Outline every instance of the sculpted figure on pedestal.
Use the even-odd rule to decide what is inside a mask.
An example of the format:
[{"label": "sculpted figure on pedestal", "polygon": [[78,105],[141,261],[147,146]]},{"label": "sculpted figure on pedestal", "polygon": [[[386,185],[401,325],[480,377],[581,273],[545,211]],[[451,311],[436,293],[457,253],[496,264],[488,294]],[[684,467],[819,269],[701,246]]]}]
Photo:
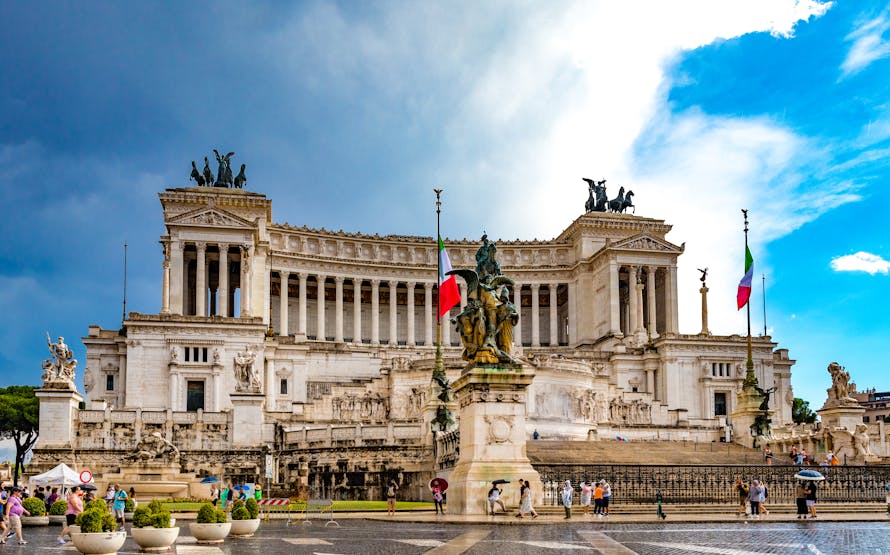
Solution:
[{"label": "sculpted figure on pedestal", "polygon": [[179,449],[175,446],[158,432],[154,432],[142,438],[136,445],[136,452],[131,458],[135,460],[148,460],[163,457],[171,459],[177,459],[180,455]]},{"label": "sculpted figure on pedestal", "polygon": [[42,379],[45,387],[50,387],[67,386],[71,389],[74,389],[73,382],[75,378],[75,372],[77,360],[73,358],[73,353],[65,343],[63,337],[59,337],[57,342],[53,343],[47,332],[47,344],[51,354],[51,358],[45,359],[42,364],[44,372]]},{"label": "sculpted figure on pedestal", "polygon": [[451,320],[460,336],[464,349],[462,357],[469,362],[483,364],[515,363],[512,354],[512,328],[518,321],[518,313],[515,306],[509,302],[509,294],[504,286],[513,284],[512,280],[501,274],[500,267],[496,259],[496,244],[488,241],[487,235],[483,235],[482,244],[476,254],[477,270],[451,270],[448,274],[461,276],[467,284],[467,304],[463,311]]},{"label": "sculpted figure on pedestal", "polygon": [[247,350],[237,352],[234,358],[234,370],[237,383],[236,389],[239,391],[259,391],[261,388],[261,382],[258,369],[255,367],[256,357],[255,347],[249,346]]},{"label": "sculpted figure on pedestal", "polygon": [[869,447],[870,439],[868,435],[868,425],[864,424],[856,424],[855,431],[853,434],[853,446],[857,457],[874,456],[874,454]]},{"label": "sculpted figure on pedestal", "polygon": [[836,362],[831,362],[827,369],[832,379],[832,384],[831,388],[827,389],[828,398],[825,404],[826,407],[841,405],[859,406],[859,403],[849,395],[849,385],[850,375],[845,369]]}]

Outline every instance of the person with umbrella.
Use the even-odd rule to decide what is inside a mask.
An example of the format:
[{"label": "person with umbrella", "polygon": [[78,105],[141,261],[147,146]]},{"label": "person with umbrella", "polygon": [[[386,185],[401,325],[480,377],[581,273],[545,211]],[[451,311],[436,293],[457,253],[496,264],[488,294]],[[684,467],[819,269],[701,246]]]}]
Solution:
[{"label": "person with umbrella", "polygon": [[506,480],[495,480],[492,484],[492,488],[488,491],[489,514],[492,515],[496,514],[496,505],[500,505],[502,512],[506,512],[505,506],[502,500],[500,499],[501,491],[498,487],[499,484],[504,483],[510,483]]},{"label": "person with umbrella", "polygon": [[796,488],[796,499],[797,519],[805,519],[808,513],[806,502],[807,490],[803,481],[798,481]]},{"label": "person with umbrella", "polygon": [[811,518],[817,518],[816,507],[815,509],[817,489],[816,482],[821,481],[825,479],[823,475],[817,471],[813,470],[800,470],[794,477],[807,482],[805,487],[806,491],[806,499],[805,503]]}]

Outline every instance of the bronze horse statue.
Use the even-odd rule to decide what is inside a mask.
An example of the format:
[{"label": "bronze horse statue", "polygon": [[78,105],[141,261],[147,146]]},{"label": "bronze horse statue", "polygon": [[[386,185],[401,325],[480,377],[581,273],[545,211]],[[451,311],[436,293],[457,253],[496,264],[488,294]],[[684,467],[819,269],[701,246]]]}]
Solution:
[{"label": "bronze horse statue", "polygon": [[620,187],[618,196],[616,198],[609,201],[609,211],[613,213],[624,213],[627,208],[634,208],[634,214],[635,212],[635,207],[633,204],[631,199],[634,195],[633,191],[629,191],[625,194],[623,187]]}]

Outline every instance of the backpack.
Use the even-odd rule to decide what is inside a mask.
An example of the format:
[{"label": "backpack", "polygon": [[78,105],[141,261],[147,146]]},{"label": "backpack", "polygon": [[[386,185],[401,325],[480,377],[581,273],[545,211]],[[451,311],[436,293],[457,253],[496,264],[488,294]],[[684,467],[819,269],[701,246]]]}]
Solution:
[{"label": "backpack", "polygon": [[766,499],[769,497],[768,490],[768,489],[764,484],[763,488],[764,492],[764,499]]},{"label": "backpack", "polygon": [[395,495],[395,490],[394,486],[390,485],[387,489],[387,496],[390,497],[394,497]]}]

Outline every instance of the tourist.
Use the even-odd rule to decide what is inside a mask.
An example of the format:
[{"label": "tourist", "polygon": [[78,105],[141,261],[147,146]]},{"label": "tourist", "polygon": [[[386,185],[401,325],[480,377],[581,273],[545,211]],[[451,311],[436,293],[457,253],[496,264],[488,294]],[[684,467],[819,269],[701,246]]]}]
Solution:
[{"label": "tourist", "polygon": [[596,482],[596,486],[594,489],[594,512],[598,517],[602,517],[603,482],[601,479],[599,482]]},{"label": "tourist", "polygon": [[523,518],[525,514],[531,514],[533,518],[537,518],[538,514],[534,509],[532,503],[530,485],[529,481],[520,479],[519,481],[520,485],[520,504],[519,513],[515,516],[518,518]]},{"label": "tourist", "polygon": [[562,491],[561,498],[565,511],[565,519],[571,519],[571,508],[573,500],[573,489],[570,480],[566,480],[565,485]]},{"label": "tourist", "polygon": [[115,517],[118,523],[118,530],[125,530],[125,513],[126,501],[128,498],[128,493],[117,485],[116,484],[115,489],[116,490],[112,506]]},{"label": "tourist", "polygon": [[443,505],[443,496],[441,490],[438,486],[434,486],[432,490],[433,494],[433,498],[435,509],[436,514],[445,514],[445,511]]},{"label": "tourist", "polygon": [[791,450],[789,454],[789,457],[792,464],[796,464],[797,459],[798,451],[796,446],[792,446]]},{"label": "tourist", "polygon": [[90,502],[95,499],[95,494],[93,490],[87,490],[84,496],[83,497],[83,502],[84,504],[88,504]]},{"label": "tourist", "polygon": [[0,544],[4,544],[5,542],[8,527],[6,523],[5,512],[7,497],[7,493],[4,484],[0,481]]},{"label": "tourist", "polygon": [[763,480],[760,481],[760,486],[762,489],[762,497],[759,508],[760,508],[760,513],[764,515],[769,515],[769,511],[766,507],[766,500],[769,496],[769,491],[767,486]]},{"label": "tourist", "polygon": [[795,494],[796,498],[797,519],[806,519],[808,512],[807,506],[806,504],[807,490],[802,481],[798,481]]},{"label": "tourist", "polygon": [[804,454],[801,450],[796,453],[795,463],[800,469],[803,465],[804,461]]},{"label": "tourist", "polygon": [[132,500],[134,508],[138,506],[138,503],[135,497],[135,491],[134,487],[131,486],[129,490],[129,498]]},{"label": "tourist", "polygon": [[583,514],[589,516],[590,507],[591,503],[591,499],[593,491],[591,486],[589,482],[585,481],[581,483],[581,491],[580,504],[583,508]]},{"label": "tourist", "polygon": [[228,498],[230,494],[230,490],[228,486],[225,485],[224,484],[219,494],[220,506],[222,510],[226,510]]},{"label": "tourist", "polygon": [[492,515],[496,514],[496,505],[500,505],[502,512],[506,512],[505,506],[502,500],[500,499],[501,491],[497,486],[497,485],[493,483],[491,488],[488,493],[489,514]]},{"label": "tourist", "polygon": [[46,496],[46,495],[42,486],[38,486],[35,492],[35,498],[45,502]]},{"label": "tourist", "polygon": [[541,437],[540,436],[539,432],[535,429],[533,432],[533,440],[537,440]]},{"label": "tourist", "polygon": [[806,505],[811,518],[813,519],[817,518],[816,509],[817,487],[815,481],[809,481],[807,484]]},{"label": "tourist", "polygon": [[262,498],[262,488],[261,484],[257,483],[255,487],[254,496],[255,500],[260,501]]},{"label": "tourist", "polygon": [[745,516],[746,512],[747,512],[746,507],[749,491],[749,487],[743,481],[741,477],[739,477],[734,487],[734,489],[738,497],[739,505],[737,511],[737,517],[741,516]]},{"label": "tourist", "polygon": [[832,457],[830,462],[830,466],[838,466],[840,463],[838,457],[834,454],[832,452]]},{"label": "tourist", "polygon": [[[21,515],[30,516],[30,514],[22,505],[21,499],[22,497],[22,490],[18,487],[14,486],[12,496],[8,498],[5,511],[6,518],[9,522],[9,526],[16,536],[18,540],[18,545],[23,545],[27,544],[22,534]],[[6,543],[4,537],[2,543]]]},{"label": "tourist", "polygon": [[391,516],[395,514],[396,506],[396,496],[399,488],[396,481],[391,479],[386,489],[386,493],[388,512],[387,514]]},{"label": "tourist", "polygon": [[210,499],[213,506],[216,507],[220,497],[220,490],[214,485],[212,485],[210,491]]},{"label": "tourist", "polygon": [[45,503],[47,510],[47,515],[51,507],[55,502],[55,501],[59,499],[58,488],[54,487],[51,492]]},{"label": "tourist", "polygon": [[66,525],[62,530],[58,538],[58,543],[62,544],[66,543],[64,537],[69,534],[70,527],[75,524],[76,517],[83,511],[83,503],[81,499],[79,487],[74,485],[69,491],[66,497],[67,505],[65,515],[66,521]]},{"label": "tourist", "polygon": [[760,519],[760,504],[763,500],[763,489],[759,484],[758,480],[752,480],[752,484],[748,491],[748,500],[751,506],[751,518],[758,520]]},{"label": "tourist", "polygon": [[802,463],[800,464],[804,464],[808,465],[810,463],[810,459],[808,454],[806,450],[805,449],[801,449],[800,454],[802,458]]},{"label": "tourist", "polygon": [[609,483],[602,479],[603,494],[602,501],[602,515],[607,518],[609,514],[610,509],[609,508],[611,496],[611,487]]},{"label": "tourist", "polygon": [[773,455],[771,450],[769,446],[765,446],[763,453],[765,464],[770,465],[772,465],[773,459]]},{"label": "tourist", "polygon": [[109,484],[104,498],[107,506],[110,510],[115,498],[115,487],[113,484]]}]

